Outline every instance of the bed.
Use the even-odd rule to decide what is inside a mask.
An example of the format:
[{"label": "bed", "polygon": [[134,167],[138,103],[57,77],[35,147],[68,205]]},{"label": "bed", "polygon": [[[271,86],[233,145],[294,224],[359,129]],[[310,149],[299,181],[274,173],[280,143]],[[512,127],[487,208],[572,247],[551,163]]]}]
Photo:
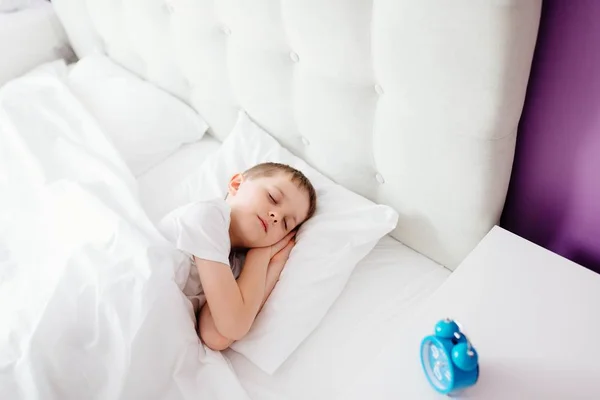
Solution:
[{"label": "bed", "polygon": [[[376,203],[386,204],[398,212],[398,224],[356,266],[343,290],[319,325],[272,374],[264,371],[234,349],[216,354],[200,349],[190,336],[184,341],[193,354],[173,361],[176,368],[156,366],[150,356],[167,357],[170,349],[140,348],[117,362],[114,370],[99,368],[67,357],[73,368],[58,372],[49,362],[39,369],[22,364],[18,382],[4,385],[0,397],[75,398],[96,389],[100,398],[236,398],[267,399],[342,398],[349,385],[380,352],[389,326],[400,327],[403,316],[430,296],[499,220],[509,182],[517,128],[524,99],[540,16],[540,0],[440,1],[305,1],[261,2],[181,0],[149,1],[53,0],[54,7],[78,58],[101,54],[191,106],[208,122],[208,135],[184,145],[152,167],[128,176],[126,164],[116,161],[102,173],[124,193],[134,185],[149,221],[155,225],[169,207],[170,196],[194,169],[219,149],[234,125],[241,108],[290,151],[336,183]],[[59,384],[68,372],[81,377],[76,385]],[[159,336],[143,343],[157,343],[166,328],[150,318]],[[119,206],[144,221],[128,200]],[[140,222],[144,236],[151,236],[149,222]],[[200,367],[198,373],[184,370],[189,365]],[[63,342],[56,352],[72,349]],[[81,120],[91,126],[95,122],[82,115]],[[91,136],[86,143],[98,143]]]},{"label": "bed", "polygon": [[[321,324],[291,357],[272,375],[266,373],[235,351],[229,350],[225,353],[245,389],[252,399],[275,399],[338,398],[361,371],[379,352],[384,343],[378,339],[390,333],[386,329],[392,320],[402,319],[403,313],[418,305],[438,288],[450,274],[450,270],[407,247],[391,237],[387,236],[381,239],[369,255],[358,264],[342,294],[330,310]],[[156,204],[156,197],[177,185],[176,181],[189,171],[190,163],[194,163],[204,155],[205,146],[196,143],[184,147],[160,165],[139,177],[141,198],[146,200],[147,212],[159,219],[161,206]],[[213,137],[201,139],[210,148],[215,145]]]}]

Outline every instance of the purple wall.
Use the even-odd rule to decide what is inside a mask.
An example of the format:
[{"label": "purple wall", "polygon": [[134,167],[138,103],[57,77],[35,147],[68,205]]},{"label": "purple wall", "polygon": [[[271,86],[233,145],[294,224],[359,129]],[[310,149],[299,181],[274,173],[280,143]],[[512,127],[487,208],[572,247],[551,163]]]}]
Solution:
[{"label": "purple wall", "polygon": [[600,0],[544,0],[540,28],[524,110],[519,130],[512,178],[502,220],[503,226],[519,235],[600,273],[600,164]]}]

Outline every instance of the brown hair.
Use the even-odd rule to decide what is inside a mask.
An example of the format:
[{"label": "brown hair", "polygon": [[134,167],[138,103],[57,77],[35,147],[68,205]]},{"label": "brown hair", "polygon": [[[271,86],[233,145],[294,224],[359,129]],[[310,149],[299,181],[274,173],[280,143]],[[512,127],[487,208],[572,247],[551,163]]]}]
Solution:
[{"label": "brown hair", "polygon": [[265,162],[254,166],[247,170],[243,174],[244,177],[250,179],[264,177],[270,177],[280,173],[289,175],[292,182],[297,184],[297,186],[307,192],[309,200],[309,206],[306,219],[307,220],[313,216],[316,210],[317,202],[315,189],[309,179],[300,171],[288,165],[274,162]]}]

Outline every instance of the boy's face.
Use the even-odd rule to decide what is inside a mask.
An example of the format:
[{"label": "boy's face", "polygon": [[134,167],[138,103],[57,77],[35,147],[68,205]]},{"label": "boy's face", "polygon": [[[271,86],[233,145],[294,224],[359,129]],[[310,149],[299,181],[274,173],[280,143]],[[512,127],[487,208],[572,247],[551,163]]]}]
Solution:
[{"label": "boy's face", "polygon": [[227,201],[231,208],[231,216],[230,235],[233,247],[253,248],[271,246],[285,237],[288,233],[305,220],[309,207],[308,193],[290,180],[288,175],[282,172],[273,176],[248,179],[239,174],[235,175],[230,181]]}]

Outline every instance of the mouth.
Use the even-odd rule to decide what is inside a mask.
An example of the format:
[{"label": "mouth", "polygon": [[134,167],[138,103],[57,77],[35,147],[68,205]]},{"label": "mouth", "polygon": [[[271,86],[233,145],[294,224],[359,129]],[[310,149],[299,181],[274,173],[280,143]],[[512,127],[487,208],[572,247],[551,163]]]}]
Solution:
[{"label": "mouth", "polygon": [[268,231],[268,226],[266,222],[259,216],[257,216],[262,225],[265,232],[266,234]]}]

